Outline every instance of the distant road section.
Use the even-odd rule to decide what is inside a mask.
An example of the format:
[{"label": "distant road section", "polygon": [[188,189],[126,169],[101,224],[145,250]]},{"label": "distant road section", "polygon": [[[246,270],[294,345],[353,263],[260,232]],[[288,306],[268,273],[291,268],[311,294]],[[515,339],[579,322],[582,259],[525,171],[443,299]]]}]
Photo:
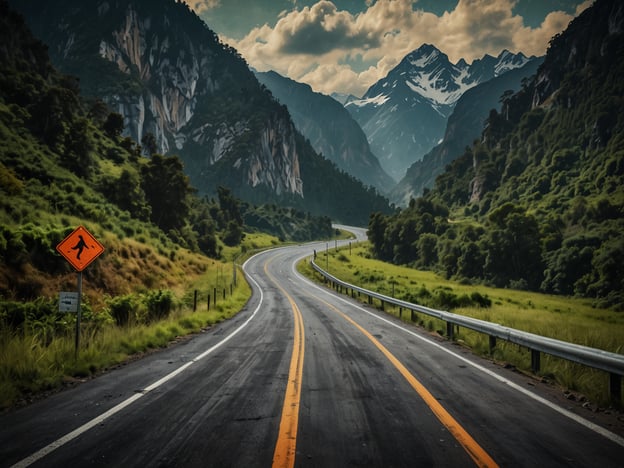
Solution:
[{"label": "distant road section", "polygon": [[[235,317],[187,340],[24,408],[0,415],[0,466],[112,466],[259,467],[282,466],[312,467],[515,466],[574,466],[621,467],[624,456],[624,439],[559,407],[538,382],[474,356],[465,349],[310,282],[295,271],[298,260],[334,246],[333,241],[275,249],[255,255],[243,266],[254,293],[246,307]],[[365,237],[365,229],[356,231],[359,238]]]}]

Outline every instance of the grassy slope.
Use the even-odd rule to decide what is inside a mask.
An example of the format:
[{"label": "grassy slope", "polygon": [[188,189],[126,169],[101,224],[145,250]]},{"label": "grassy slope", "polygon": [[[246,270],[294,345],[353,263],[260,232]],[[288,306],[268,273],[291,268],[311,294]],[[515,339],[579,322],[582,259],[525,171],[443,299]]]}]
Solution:
[{"label": "grassy slope", "polygon": [[[477,292],[492,301],[491,307],[461,307],[450,311],[456,313],[500,324],[504,326],[583,345],[618,353],[624,353],[624,314],[609,310],[593,308],[588,300],[506,289],[500,289],[477,285],[462,284],[448,280],[432,272],[392,265],[370,258],[368,243],[361,243],[351,248],[343,247],[337,252],[330,250],[329,270],[332,275],[357,286],[408,301],[410,296],[426,289],[431,296],[421,294],[425,301],[434,297],[439,290],[458,296],[467,295]],[[600,371],[596,371],[548,356],[542,356],[541,375],[555,380],[565,387],[583,393],[603,404],[608,402],[608,376]],[[530,353],[514,345],[499,341],[492,355],[494,359],[509,362],[525,371],[530,371]],[[488,337],[461,328],[457,339],[464,343],[480,354],[489,355]],[[446,327],[442,322],[422,314],[417,314],[418,324],[430,330],[442,334]],[[304,261],[299,267],[307,276],[319,278]],[[327,260],[324,251],[318,253],[317,264],[324,268]],[[386,307],[386,312],[398,316],[400,310]],[[409,321],[409,317],[404,313],[403,318]]]}]

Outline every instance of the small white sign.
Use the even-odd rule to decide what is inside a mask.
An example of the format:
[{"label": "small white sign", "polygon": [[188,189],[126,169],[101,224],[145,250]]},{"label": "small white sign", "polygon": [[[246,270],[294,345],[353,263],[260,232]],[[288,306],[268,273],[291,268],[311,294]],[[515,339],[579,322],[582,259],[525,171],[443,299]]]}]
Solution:
[{"label": "small white sign", "polygon": [[77,312],[78,308],[78,300],[79,300],[77,292],[59,292],[59,312]]}]

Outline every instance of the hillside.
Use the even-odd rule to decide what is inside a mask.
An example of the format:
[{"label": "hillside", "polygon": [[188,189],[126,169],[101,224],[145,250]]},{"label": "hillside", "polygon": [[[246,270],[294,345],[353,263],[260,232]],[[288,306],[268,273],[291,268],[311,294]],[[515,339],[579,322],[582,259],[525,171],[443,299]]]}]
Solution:
[{"label": "hillside", "polygon": [[55,251],[55,246],[78,225],[83,224],[105,245],[105,252],[85,273],[86,290],[91,304],[101,304],[107,297],[154,289],[172,289],[179,293],[210,266],[217,264],[224,246],[239,246],[245,229],[262,228],[253,224],[254,219],[269,218],[273,231],[286,239],[302,240],[332,235],[330,220],[290,210],[271,209],[268,215],[263,207],[241,204],[227,188],[218,187],[216,199],[198,198],[177,157],[154,153],[150,158],[142,157],[139,144],[121,134],[123,122],[100,101],[85,101],[80,97],[77,79],[56,72],[50,62],[45,45],[34,38],[20,16],[10,10],[5,0],[1,0],[0,8],[0,299],[23,301],[56,297],[59,291],[75,289],[75,273]]},{"label": "hillside", "polygon": [[[84,223],[106,246],[106,252],[86,273],[89,295],[93,297],[97,291],[123,295],[134,288],[150,286],[177,287],[185,275],[192,276],[209,263],[209,259],[192,253],[166,236],[162,229],[149,221],[152,208],[140,186],[124,187],[132,205],[123,209],[109,200],[99,188],[109,181],[139,180],[142,166],[120,140],[110,137],[92,120],[79,98],[76,80],[56,72],[50,64],[45,46],[33,38],[20,17],[8,10],[5,1],[1,3],[0,75],[0,172],[1,176],[0,293],[3,299],[32,299],[42,296],[50,297],[75,286],[75,276],[67,263],[55,253],[54,248],[78,223]],[[180,190],[187,189],[183,179]]]},{"label": "hillside", "polygon": [[552,39],[546,56],[535,77],[524,84],[521,90],[505,97],[501,112],[491,111],[481,138],[450,165],[436,180],[435,187],[395,217],[376,215],[369,226],[376,256],[389,260],[437,270],[466,281],[483,281],[500,286],[591,298],[599,305],[624,310],[624,122],[622,110],[624,106],[624,5],[616,1],[600,0],[574,20],[564,32]]},{"label": "hillside", "polygon": [[[203,195],[214,196],[218,185],[225,185],[237,196],[252,204],[276,203],[348,223],[365,224],[368,218],[368,206],[388,212],[388,202],[316,153],[295,129],[287,109],[276,101],[258,82],[246,63],[234,49],[221,43],[215,33],[183,2],[168,0],[154,3],[147,0],[98,1],[64,0],[52,4],[44,0],[10,0],[14,7],[23,13],[36,36],[48,44],[52,61],[61,71],[79,77],[83,94],[91,99],[100,99],[125,119],[124,134],[141,143],[148,154],[150,146],[164,154],[178,154],[193,186]],[[343,203],[326,203],[326,194],[331,201],[340,198]]]}]

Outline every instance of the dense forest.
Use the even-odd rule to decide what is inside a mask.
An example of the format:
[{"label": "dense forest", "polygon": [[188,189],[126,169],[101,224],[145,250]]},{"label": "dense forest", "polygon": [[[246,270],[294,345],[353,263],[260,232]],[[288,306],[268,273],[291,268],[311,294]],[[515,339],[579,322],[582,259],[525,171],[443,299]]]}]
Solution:
[{"label": "dense forest", "polygon": [[[4,299],[31,299],[51,293],[47,284],[54,275],[70,273],[70,268],[55,251],[55,246],[78,224],[86,223],[95,229],[97,235],[115,238],[113,246],[107,253],[110,261],[117,256],[128,259],[128,241],[144,243],[173,261],[182,249],[219,259],[223,247],[239,245],[246,232],[256,229],[269,232],[286,240],[303,240],[329,236],[333,233],[330,219],[290,209],[242,203],[226,186],[215,186],[215,197],[200,197],[186,175],[182,161],[175,155],[162,155],[155,152],[154,137],[147,134],[140,143],[122,135],[124,124],[122,116],[109,110],[101,100],[81,98],[78,80],[72,77],[58,73],[50,63],[45,45],[33,37],[21,17],[9,9],[5,1],[0,1],[0,296]],[[108,294],[125,292],[123,281],[108,280]],[[107,281],[95,265],[92,274],[98,284],[105,288]],[[145,257],[147,250],[136,249]]]},{"label": "dense forest", "polygon": [[533,79],[525,80],[521,91],[502,95],[502,112],[491,111],[481,138],[448,166],[436,180],[435,187],[397,214],[389,216],[378,213],[370,217],[369,234],[375,256],[384,260],[442,272],[448,277],[500,286],[593,298],[598,306],[624,310],[624,118],[624,37],[617,2],[599,1],[571,23],[567,30],[552,39],[544,62]]}]

